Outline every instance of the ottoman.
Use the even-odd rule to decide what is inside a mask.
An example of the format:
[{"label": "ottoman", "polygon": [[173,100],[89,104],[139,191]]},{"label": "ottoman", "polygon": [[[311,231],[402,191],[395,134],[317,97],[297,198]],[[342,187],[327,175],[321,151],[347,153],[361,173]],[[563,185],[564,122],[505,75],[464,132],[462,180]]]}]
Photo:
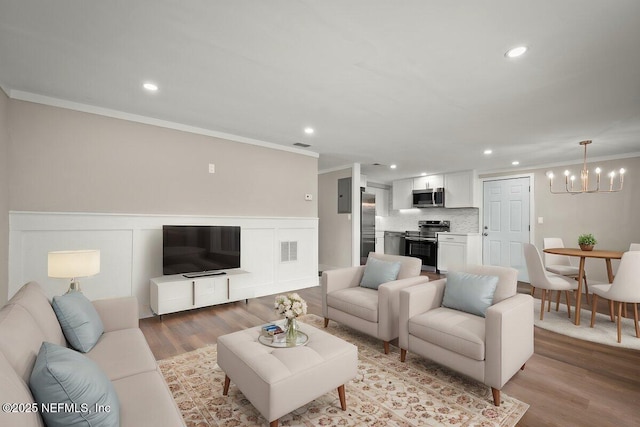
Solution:
[{"label": "ottoman", "polygon": [[217,363],[225,373],[224,395],[227,394],[230,381],[232,381],[257,410],[265,417],[272,427],[277,427],[279,418],[337,387],[342,410],[346,410],[344,384],[356,376],[357,370],[357,347],[339,338],[306,324],[299,323],[301,331],[309,336],[309,342],[303,346],[284,348],[273,348],[258,342],[261,326],[218,337]]}]

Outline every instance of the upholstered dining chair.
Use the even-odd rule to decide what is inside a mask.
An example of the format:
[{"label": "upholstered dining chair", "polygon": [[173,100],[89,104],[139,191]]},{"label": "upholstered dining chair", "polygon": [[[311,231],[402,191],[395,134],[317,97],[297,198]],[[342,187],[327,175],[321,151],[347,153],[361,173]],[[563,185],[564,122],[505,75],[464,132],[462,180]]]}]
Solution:
[{"label": "upholstered dining chair", "polygon": [[547,273],[543,266],[540,255],[536,247],[530,243],[524,243],[523,248],[527,269],[531,286],[542,290],[540,316],[540,320],[543,320],[544,314],[544,306],[548,291],[555,291],[564,292],[567,305],[568,317],[571,318],[571,307],[569,291],[577,291],[578,285],[576,281],[557,274]]},{"label": "upholstered dining chair", "polygon": [[629,251],[640,251],[640,243],[631,243],[630,246]]},{"label": "upholstered dining chair", "polygon": [[400,316],[399,343],[401,350],[401,361],[405,362],[407,351],[427,358],[491,387],[495,406],[500,406],[500,391],[506,382],[524,367],[534,350],[534,314],[533,297],[517,293],[517,269],[504,267],[477,265],[467,265],[462,267],[450,267],[446,278],[406,288],[400,291]]},{"label": "upholstered dining chair", "polygon": [[[636,337],[640,338],[640,330],[637,304],[640,303],[640,251],[630,251],[623,254],[618,270],[612,283],[608,284],[600,284],[592,286],[592,313],[590,326],[594,328],[596,314],[597,302],[598,297],[604,298],[613,302],[616,307],[617,339],[619,344],[621,341],[621,321],[623,304],[632,303],[634,308],[634,321]],[[610,312],[612,322],[615,313]]]},{"label": "upholstered dining chair", "polygon": [[[420,276],[422,263],[421,259],[414,257],[369,253],[367,265],[323,271],[321,279],[322,306],[325,326],[332,320],[379,339],[383,341],[385,354],[389,353],[389,342],[398,337],[399,299],[400,289],[429,281],[428,276]],[[397,269],[394,275],[391,269]]]},{"label": "upholstered dining chair", "polygon": [[[544,261],[545,269],[552,273],[576,279],[579,277],[579,267],[572,264],[571,257],[562,255],[544,253]],[[543,238],[543,248],[565,248],[562,238],[553,237]],[[585,289],[585,294],[588,304],[589,302],[589,297],[588,284],[586,275],[584,273],[583,278]],[[556,306],[556,312],[558,307]]]}]

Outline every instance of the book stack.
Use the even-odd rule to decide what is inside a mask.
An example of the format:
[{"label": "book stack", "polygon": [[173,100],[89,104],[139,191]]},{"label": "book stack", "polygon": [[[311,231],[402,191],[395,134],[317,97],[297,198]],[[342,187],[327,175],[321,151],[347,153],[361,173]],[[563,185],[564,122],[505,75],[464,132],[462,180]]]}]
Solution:
[{"label": "book stack", "polygon": [[262,331],[261,332],[263,336],[268,336],[272,337],[273,342],[285,342],[285,335],[284,331],[280,326],[273,324],[269,324],[262,327]]}]

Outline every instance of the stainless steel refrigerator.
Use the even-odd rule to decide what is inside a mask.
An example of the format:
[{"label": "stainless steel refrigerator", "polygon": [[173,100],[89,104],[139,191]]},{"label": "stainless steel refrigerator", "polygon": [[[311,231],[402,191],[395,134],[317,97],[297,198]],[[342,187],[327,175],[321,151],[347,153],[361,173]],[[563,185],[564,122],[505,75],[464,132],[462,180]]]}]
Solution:
[{"label": "stainless steel refrigerator", "polygon": [[361,255],[361,264],[365,264],[368,256],[369,252],[375,252],[375,196],[376,195],[362,192],[361,195],[361,219],[360,223],[361,227],[360,251]]}]

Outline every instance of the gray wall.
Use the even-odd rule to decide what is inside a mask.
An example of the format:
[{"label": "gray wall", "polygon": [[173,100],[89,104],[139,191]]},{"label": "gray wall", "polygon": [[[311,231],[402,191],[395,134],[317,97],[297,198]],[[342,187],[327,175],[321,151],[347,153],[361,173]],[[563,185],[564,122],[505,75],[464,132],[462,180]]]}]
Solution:
[{"label": "gray wall", "polygon": [[338,186],[338,179],[352,176],[352,168],[341,170],[318,175],[318,198],[319,208],[318,212],[319,224],[319,263],[321,269],[328,268],[348,267],[352,265],[352,233],[351,214],[337,214]]},{"label": "gray wall", "polygon": [[9,222],[8,218],[9,206],[9,139],[7,119],[9,99],[0,87],[0,306],[4,305],[7,299],[8,289],[8,268]]},{"label": "gray wall", "polygon": [[[111,213],[185,214],[231,216],[317,217],[317,158],[309,156],[91,114],[10,99],[8,122],[11,140],[9,208],[16,211],[98,212]],[[208,174],[208,163],[215,163],[216,174]],[[305,192],[313,194],[313,201],[304,201]]]}]

